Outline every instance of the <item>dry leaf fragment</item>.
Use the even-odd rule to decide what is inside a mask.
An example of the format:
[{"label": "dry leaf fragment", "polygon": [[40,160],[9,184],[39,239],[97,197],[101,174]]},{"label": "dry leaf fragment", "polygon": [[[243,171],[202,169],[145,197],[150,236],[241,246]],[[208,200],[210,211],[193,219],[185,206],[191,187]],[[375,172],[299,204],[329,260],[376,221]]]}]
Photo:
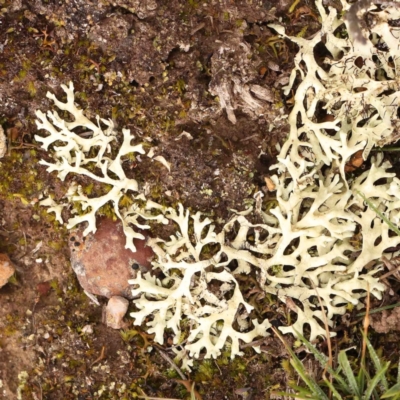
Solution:
[{"label": "dry leaf fragment", "polygon": [[152,158],[153,158],[154,154],[154,148],[151,148],[148,153],[147,156],[147,157]]},{"label": "dry leaf fragment", "polygon": [[175,137],[175,141],[177,141],[183,138],[184,137],[185,137],[189,140],[192,140],[193,138],[193,137],[189,132],[185,131],[183,131],[176,139]]},{"label": "dry leaf fragment", "polygon": [[266,176],[264,178],[268,191],[270,191],[271,192],[276,190],[276,186],[273,181],[272,181],[270,177]]},{"label": "dry leaf fragment", "polygon": [[286,304],[287,308],[296,313],[298,313],[298,308],[296,304],[295,303],[292,298],[288,297],[286,299]]},{"label": "dry leaf fragment", "polygon": [[253,85],[250,87],[250,91],[258,98],[265,101],[272,102],[274,101],[274,97],[270,90],[267,89],[258,85]]},{"label": "dry leaf fragment", "polygon": [[359,150],[351,156],[349,161],[346,163],[345,168],[345,172],[352,172],[361,167],[364,161],[363,156],[363,150]]},{"label": "dry leaf fragment", "polygon": [[280,71],[280,69],[279,65],[271,61],[269,61],[267,65],[269,66],[267,67],[273,71],[278,72]]},{"label": "dry leaf fragment", "polygon": [[154,160],[158,161],[164,165],[168,170],[170,172],[171,167],[171,163],[167,162],[165,158],[162,156],[156,156],[158,157],[154,157]]}]

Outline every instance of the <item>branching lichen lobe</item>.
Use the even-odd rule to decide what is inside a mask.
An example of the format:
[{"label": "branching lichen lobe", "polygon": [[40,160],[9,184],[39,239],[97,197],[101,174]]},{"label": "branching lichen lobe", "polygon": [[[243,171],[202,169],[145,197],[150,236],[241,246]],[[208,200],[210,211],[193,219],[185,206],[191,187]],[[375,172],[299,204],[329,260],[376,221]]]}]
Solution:
[{"label": "branching lichen lobe", "polygon": [[[255,337],[268,335],[269,322],[265,318],[261,323],[251,315],[253,308],[245,299],[236,276],[254,273],[263,292],[275,296],[284,303],[292,302],[291,310],[298,314],[295,323],[279,329],[285,333],[303,332],[308,324],[311,340],[327,333],[321,323],[324,318],[317,297],[321,299],[329,325],[333,324],[333,316],[345,313],[346,304],[357,305],[368,291],[379,298],[385,288],[376,275],[380,269],[378,261],[385,249],[399,245],[400,239],[365,205],[357,193],[361,192],[395,223],[399,224],[400,196],[400,181],[387,171],[391,165],[380,157],[373,158],[370,170],[349,178],[345,167],[351,157],[361,151],[366,159],[372,146],[393,142],[399,121],[397,109],[400,93],[397,86],[399,66],[397,44],[388,28],[388,18],[400,18],[398,7],[375,11],[377,23],[370,29],[385,40],[389,50],[386,54],[377,49],[373,38],[338,38],[334,33],[346,20],[340,19],[333,7],[326,11],[321,0],[315,0],[322,18],[322,30],[310,39],[287,36],[282,26],[270,25],[281,35],[297,43],[299,49],[286,94],[292,90],[296,77],[301,76],[301,81],[294,95],[294,107],[288,118],[290,129],[289,138],[280,151],[271,181],[276,189],[276,205],[267,213],[256,210],[265,219],[263,224],[252,224],[246,217],[246,212],[238,213],[217,233],[214,222],[198,212],[190,212],[180,204],[176,208],[166,207],[145,196],[143,188],[133,179],[127,179],[121,166],[121,156],[133,152],[145,152],[142,148],[131,145],[132,135],[123,129],[123,143],[113,160],[107,156],[108,146],[115,136],[111,122],[98,119],[97,125],[83,118],[82,111],[74,107],[71,87],[66,90],[70,97],[67,103],[61,103],[52,97],[58,107],[71,113],[93,132],[85,141],[73,132],[75,125],[62,120],[54,113],[47,114],[50,120],[40,113],[38,126],[47,130],[51,135],[41,140],[45,149],[59,139],[67,145],[54,147],[56,164],[45,164],[63,179],[68,173],[83,174],[97,181],[111,185],[111,190],[101,198],[89,198],[72,186],[66,200],[81,202],[83,209],[91,208],[90,214],[73,218],[69,226],[88,221],[90,230],[95,230],[95,212],[110,200],[117,216],[122,220],[127,237],[127,246],[131,246],[130,224],[148,228],[137,221],[152,219],[157,222],[175,224],[177,230],[167,241],[156,237],[148,242],[158,256],[152,267],[162,272],[160,279],[153,274],[140,275],[130,283],[138,285],[134,292],[137,310],[131,314],[137,325],[146,322],[149,333],[154,333],[156,342],[163,343],[166,330],[172,330],[178,356],[188,368],[192,362],[186,357],[218,357],[227,342],[231,347],[231,356],[240,355],[240,342],[252,342]],[[323,40],[333,59],[325,60],[326,68],[319,67],[313,50]],[[322,104],[332,119],[320,123],[315,120],[317,104]],[[134,192],[133,200],[121,208],[117,205],[129,191]],[[349,10],[347,21],[364,10],[364,3]],[[101,176],[87,170],[85,166],[92,163],[101,169]],[[186,325],[191,328],[184,346],[179,342]],[[61,218],[57,205],[45,200],[55,213]],[[96,157],[89,158],[87,152],[97,147]],[[99,121],[107,124],[110,130],[102,132]],[[356,247],[354,236],[360,231],[362,235]],[[219,250],[207,252],[210,245]]]}]

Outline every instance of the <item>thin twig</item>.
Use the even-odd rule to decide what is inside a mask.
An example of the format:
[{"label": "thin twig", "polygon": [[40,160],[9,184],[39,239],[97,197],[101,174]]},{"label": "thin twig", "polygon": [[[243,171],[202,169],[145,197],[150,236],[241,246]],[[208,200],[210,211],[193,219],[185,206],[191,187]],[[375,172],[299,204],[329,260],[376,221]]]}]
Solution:
[{"label": "thin twig", "polygon": [[252,135],[248,137],[246,137],[240,140],[241,142],[245,142],[250,140],[258,136],[260,134],[256,134]]},{"label": "thin twig", "polygon": [[101,352],[100,356],[93,362],[92,363],[90,366],[90,368],[95,364],[99,362],[105,358],[105,346],[103,346]]},{"label": "thin twig", "polygon": [[172,398],[166,398],[154,397],[150,397],[146,395],[142,396],[138,395],[137,397],[140,398],[147,400],[178,400],[180,399]]},{"label": "thin twig", "polygon": [[155,348],[159,353],[171,366],[178,374],[181,378],[183,380],[188,380],[188,379],[182,372],[176,364],[171,360],[169,356],[159,349],[160,348],[155,347]]},{"label": "thin twig", "polygon": [[218,369],[220,373],[221,377],[222,376],[222,372],[218,364],[214,358],[214,363]]},{"label": "thin twig", "polygon": [[147,400],[178,400],[180,399],[172,398],[166,398],[154,397],[150,397],[146,395],[143,396],[139,395],[136,397],[141,398]]},{"label": "thin twig", "polygon": [[[385,257],[384,256],[381,258],[386,267],[389,269],[389,272],[379,277],[379,280],[382,280],[394,274],[399,271],[400,271],[400,265],[399,265],[396,267],[394,266],[392,262]],[[398,278],[397,275],[396,278]],[[394,269],[391,269],[392,268]]]},{"label": "thin twig", "polygon": [[240,345],[240,350],[251,347],[258,346],[264,343],[267,338],[263,338],[261,339],[260,339],[253,341],[249,343],[245,343]]},{"label": "thin twig", "polygon": [[367,282],[367,297],[366,312],[364,320],[363,329],[364,327],[364,334],[362,346],[362,354],[361,363],[363,368],[365,369],[365,360],[367,344],[366,340],[368,331],[368,328],[370,324],[369,312],[370,308],[370,294],[369,285]]}]

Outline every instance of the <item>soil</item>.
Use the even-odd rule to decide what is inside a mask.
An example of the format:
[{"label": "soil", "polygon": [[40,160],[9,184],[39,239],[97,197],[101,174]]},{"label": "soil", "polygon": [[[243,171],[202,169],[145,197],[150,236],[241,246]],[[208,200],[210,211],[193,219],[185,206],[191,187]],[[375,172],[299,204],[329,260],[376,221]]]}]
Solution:
[{"label": "soil", "polygon": [[[62,183],[38,161],[52,157],[36,143],[35,111],[52,109],[52,102],[45,96],[48,91],[63,99],[62,84],[74,83],[77,102],[89,117],[111,118],[119,129],[128,128],[144,142],[151,143],[157,153],[171,163],[171,172],[148,159],[126,166],[126,170],[142,185],[146,183],[152,200],[172,205],[179,203],[212,216],[222,224],[230,214],[230,209],[243,210],[254,202],[253,195],[261,190],[268,197],[265,178],[288,131],[284,116],[290,111],[290,97],[284,98],[282,88],[287,83],[297,49],[291,44],[278,38],[267,24],[279,21],[286,26],[289,35],[305,34],[310,36],[319,29],[316,11],[308,0],[301,0],[294,12],[289,12],[292,1],[244,0],[143,0],[0,0],[0,122],[7,135],[8,152],[1,160],[0,199],[0,252],[8,254],[16,267],[16,275],[0,292],[0,399],[108,399],[161,398],[187,399],[193,383],[199,399],[253,399],[283,398],[273,393],[287,388],[288,382],[293,379],[281,361],[288,357],[278,338],[270,337],[261,343],[261,354],[245,347],[243,357],[230,360],[228,350],[218,360],[196,360],[193,371],[181,377],[168,361],[173,355],[166,346],[157,346],[141,328],[131,326],[122,332],[107,328],[102,322],[102,308],[107,300],[100,298],[101,306],[96,305],[85,295],[71,268],[67,229],[37,203],[45,192],[60,200],[73,180],[87,187],[91,183],[84,178],[69,176]],[[361,341],[358,330],[361,320],[351,310],[337,325],[337,348]],[[393,332],[383,338],[376,336],[375,344],[388,359],[399,360],[399,333]],[[399,302],[399,282],[395,281],[389,294],[385,295],[382,305]],[[272,323],[281,321],[289,310],[274,308]],[[255,96],[258,87],[265,88],[262,96]],[[95,183],[93,191],[102,191]]]}]

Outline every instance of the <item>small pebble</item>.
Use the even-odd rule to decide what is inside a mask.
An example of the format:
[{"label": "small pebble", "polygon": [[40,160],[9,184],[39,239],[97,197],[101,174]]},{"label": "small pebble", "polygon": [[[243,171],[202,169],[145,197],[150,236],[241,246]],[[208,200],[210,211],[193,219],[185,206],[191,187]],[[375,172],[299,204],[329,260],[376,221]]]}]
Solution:
[{"label": "small pebble", "polygon": [[82,329],[82,333],[87,334],[91,334],[93,333],[93,329],[92,325],[88,324],[89,325],[85,325]]},{"label": "small pebble", "polygon": [[119,329],[123,327],[123,319],[128,309],[129,304],[128,300],[120,296],[112,296],[108,302],[106,309],[106,325],[114,329]]},{"label": "small pebble", "polygon": [[15,271],[15,268],[12,263],[7,254],[0,254],[0,288],[7,284],[9,279],[11,278]]}]

